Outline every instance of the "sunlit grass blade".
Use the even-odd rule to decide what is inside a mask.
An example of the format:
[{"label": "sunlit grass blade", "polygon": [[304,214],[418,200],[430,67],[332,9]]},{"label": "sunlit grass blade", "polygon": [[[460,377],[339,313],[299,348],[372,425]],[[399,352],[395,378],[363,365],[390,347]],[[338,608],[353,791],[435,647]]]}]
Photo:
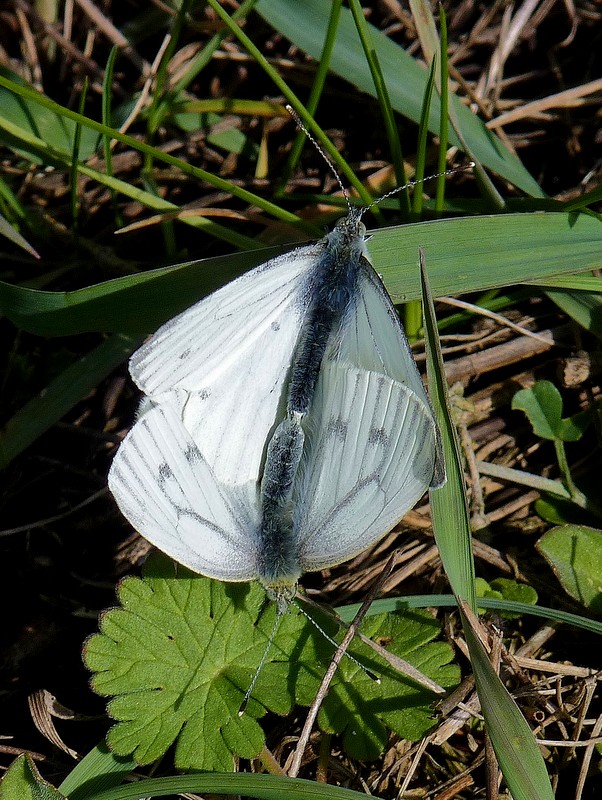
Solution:
[{"label": "sunlit grass blade", "polygon": [[447,391],[438,339],[434,308],[423,258],[421,255],[421,270],[429,386],[436,417],[440,427],[448,481],[442,488],[429,490],[434,533],[446,574],[462,610],[463,626],[469,649],[478,693],[488,733],[491,738],[502,772],[515,800],[551,800],[553,794],[543,759],[528,724],[493,669],[473,628],[475,603],[474,564],[471,551],[471,536],[463,473],[461,467],[456,433],[448,412]]},{"label": "sunlit grass blade", "polygon": [[469,649],[475,678],[475,682],[487,730],[492,742],[502,773],[514,800],[553,800],[554,796],[543,758],[530,728],[520,710],[504,686],[491,664],[475,630],[478,621],[466,604],[461,605],[464,632]]},{"label": "sunlit grass blade", "polygon": [[[516,601],[489,597],[479,597],[478,606],[492,610],[506,612],[516,615],[525,615],[573,626],[580,630],[588,631],[602,636],[602,622],[559,609],[528,604]],[[453,594],[430,594],[394,597],[372,601],[368,615],[391,612],[397,610],[417,608],[451,608],[457,606],[457,600]],[[345,622],[350,622],[360,608],[360,604],[351,604],[347,606],[336,608],[337,612]]]},{"label": "sunlit grass blade", "polygon": [[[396,304],[421,297],[416,265],[418,248],[425,245],[431,284],[437,296],[487,290],[521,282],[528,278],[554,276],[560,273],[590,270],[599,264],[600,223],[586,214],[573,218],[567,214],[519,214],[443,220],[375,230],[370,237],[370,253],[374,265]],[[164,321],[248,269],[282,252],[282,248],[268,248],[191,262],[116,279],[67,293],[37,291],[0,282],[0,310],[21,328],[42,335],[67,335],[87,331],[119,331],[137,335],[149,334]],[[513,243],[511,251],[506,248],[509,241]],[[144,315],[137,312],[142,306]]]},{"label": "sunlit grass blade", "polygon": [[60,791],[72,800],[86,800],[93,794],[117,786],[137,767],[133,759],[115,756],[103,741],[89,752],[79,761],[59,787]]},{"label": "sunlit grass blade", "polygon": [[[359,0],[350,0],[350,7],[363,49],[363,53],[371,73],[384,124],[396,178],[397,186],[403,186],[407,182],[404,168],[400,137],[398,132],[388,91],[371,37],[370,30],[363,13]],[[409,195],[407,189],[398,193],[401,213],[407,218],[410,212]]]},{"label": "sunlit grass blade", "polygon": [[434,534],[448,580],[455,595],[467,602],[472,609],[476,608],[474,562],[472,556],[472,540],[467,506],[464,476],[461,466],[456,430],[450,418],[447,386],[439,344],[433,301],[426,270],[423,251],[421,250],[420,260],[429,392],[440,432],[447,477],[446,483],[441,487],[429,491]]},{"label": "sunlit grass blade", "polygon": [[[341,8],[343,0],[332,0],[330,13],[322,50],[306,106],[308,113],[314,117],[327,77],[330,65],[330,60],[336,37]],[[306,138],[304,131],[299,130],[293,142],[290,153],[278,183],[277,195],[281,194],[292,173],[300,157]]]}]

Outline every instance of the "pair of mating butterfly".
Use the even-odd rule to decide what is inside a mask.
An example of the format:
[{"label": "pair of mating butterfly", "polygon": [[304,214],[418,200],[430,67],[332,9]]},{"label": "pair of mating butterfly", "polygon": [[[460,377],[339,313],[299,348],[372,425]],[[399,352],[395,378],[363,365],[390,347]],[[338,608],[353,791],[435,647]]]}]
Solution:
[{"label": "pair of mating butterfly", "polygon": [[301,572],[321,570],[348,560],[383,537],[428,489],[445,481],[435,418],[395,310],[383,285],[368,260],[361,210],[352,209],[347,214],[324,239],[264,263],[167,322],[130,360],[130,374],[145,396],[137,421],[118,450],[109,474],[109,486],[123,514],[146,539],[178,562],[203,575],[225,581],[260,580],[283,612],[292,598]]}]

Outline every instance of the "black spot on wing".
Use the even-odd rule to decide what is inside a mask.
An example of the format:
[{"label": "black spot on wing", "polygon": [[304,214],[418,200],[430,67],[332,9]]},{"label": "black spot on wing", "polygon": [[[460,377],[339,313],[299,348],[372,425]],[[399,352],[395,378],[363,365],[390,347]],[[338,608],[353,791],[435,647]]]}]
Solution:
[{"label": "black spot on wing", "polygon": [[184,457],[186,461],[189,465],[193,466],[201,461],[202,457],[200,452],[196,446],[189,444],[184,452]]},{"label": "black spot on wing", "polygon": [[173,478],[174,477],[173,472],[171,468],[168,463],[164,462],[158,466],[158,471],[161,482],[164,482]]}]

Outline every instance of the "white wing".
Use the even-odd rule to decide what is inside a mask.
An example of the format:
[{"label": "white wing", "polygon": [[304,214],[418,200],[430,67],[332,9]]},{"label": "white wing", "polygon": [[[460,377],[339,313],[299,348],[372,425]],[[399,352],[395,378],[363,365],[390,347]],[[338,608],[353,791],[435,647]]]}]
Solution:
[{"label": "white wing", "polygon": [[121,511],[134,527],[151,543],[180,563],[199,573],[225,581],[246,581],[256,578],[259,519],[257,488],[254,483],[244,487],[226,487],[218,481],[174,410],[169,406],[149,406],[123,441],[114,459],[109,474],[108,483]]},{"label": "white wing", "polygon": [[323,366],[308,421],[308,436],[295,494],[295,532],[301,568],[305,571],[318,570],[341,563],[365,549],[385,535],[421,497],[432,482],[436,457],[436,429],[431,415],[412,390],[385,375],[326,362]]},{"label": "white wing", "polygon": [[257,480],[266,442],[273,428],[286,385],[289,367],[309,299],[305,278],[324,248],[324,242],[299,248],[259,266],[204,299],[165,324],[130,359],[130,372],[138,387],[158,404],[166,403],[178,411],[197,445],[212,467],[218,480],[231,484],[243,484],[250,480]]},{"label": "white wing", "polygon": [[[382,282],[368,261],[364,259],[358,281],[358,299],[352,314],[346,317],[337,348],[332,357],[332,361],[345,363],[367,370],[383,373],[406,386],[423,405],[424,413],[431,417],[434,425],[434,415],[424,386],[395,308]],[[440,441],[437,433],[435,438],[436,468],[433,474],[433,486],[441,485],[446,480]]]}]

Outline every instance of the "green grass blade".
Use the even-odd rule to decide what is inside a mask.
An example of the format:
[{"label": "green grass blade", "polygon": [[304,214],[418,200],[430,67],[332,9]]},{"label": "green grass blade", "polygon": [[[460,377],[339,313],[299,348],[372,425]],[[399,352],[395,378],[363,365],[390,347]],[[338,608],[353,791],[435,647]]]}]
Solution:
[{"label": "green grass blade", "polygon": [[[602,622],[558,609],[528,604],[511,600],[486,597],[478,599],[478,606],[486,609],[509,612],[514,614],[531,616],[573,626],[578,629],[602,635]],[[398,610],[417,608],[431,608],[457,607],[457,601],[453,594],[436,595],[430,594],[388,598],[373,601],[368,614],[388,613]],[[362,604],[353,604],[342,607],[338,607],[337,612],[345,622],[351,622]]]},{"label": "green grass blade", "polygon": [[[396,303],[420,298],[420,288],[416,267],[418,248],[428,243],[426,251],[431,284],[437,296],[497,288],[534,278],[594,269],[600,262],[600,224],[590,215],[547,214],[519,214],[445,220],[380,229],[373,232],[369,245],[372,261]],[[0,282],[0,310],[21,328],[42,335],[68,335],[85,331],[122,332],[140,336],[152,332],[165,320],[248,269],[282,252],[282,248],[270,248],[190,262],[117,279],[70,292],[37,291]],[[144,316],[135,310],[145,308]]]},{"label": "green grass blade", "polygon": [[[306,104],[306,108],[309,114],[314,117],[327,77],[330,65],[330,60],[335,41],[342,4],[342,0],[332,0],[331,9],[323,47],[309,97]],[[281,194],[292,173],[300,157],[306,138],[305,133],[300,129],[297,133],[281,177],[278,183],[278,194]]]},{"label": "green grass blade", "polygon": [[476,603],[470,527],[456,433],[447,411],[447,391],[437,334],[433,303],[424,264],[422,264],[423,298],[427,351],[427,372],[434,409],[440,427],[448,480],[442,488],[429,490],[434,534],[450,584],[461,605],[463,625],[475,677],[475,682],[487,728],[506,782],[515,800],[552,800],[553,794],[544,762],[529,726],[492,667],[482,646],[473,629],[474,610]]},{"label": "green grass blade", "polygon": [[[543,191],[514,154],[509,151],[501,140],[493,133],[467,108],[453,95],[450,104],[450,114],[455,113],[467,144],[475,159],[534,197],[545,197]],[[418,123],[420,116],[420,108],[426,81],[426,71],[406,52],[374,27],[370,26],[371,35],[386,84],[389,88],[393,108]],[[255,8],[272,26],[314,58],[319,59],[320,47],[327,24],[328,4],[321,0],[260,0]],[[363,55],[357,32],[350,11],[343,9],[332,59],[332,71],[363,92],[374,95],[372,77]],[[438,134],[440,113],[439,102],[435,96],[432,107],[429,129]],[[456,135],[450,135],[451,142],[457,146],[462,146]]]},{"label": "green grass blade", "polygon": [[109,751],[107,745],[103,741],[89,752],[71,771],[58,788],[65,795],[71,800],[88,800],[91,794],[117,786],[136,768],[136,763],[130,758],[117,757]]},{"label": "green grass blade", "polygon": [[[350,7],[362,46],[365,59],[368,64],[383,117],[384,124],[392,160],[395,171],[397,185],[401,187],[407,183],[406,178],[400,140],[387,87],[371,37],[370,28],[364,16],[359,0],[350,0]],[[399,195],[401,214],[408,218],[410,209],[408,192],[404,189]]]},{"label": "green grass blade", "polygon": [[[73,144],[71,156],[70,185],[70,195],[71,213],[74,231],[77,235],[79,217],[79,208],[77,195],[79,155],[82,131],[81,124],[76,123],[73,140]],[[79,113],[82,117],[85,108],[88,86],[88,79],[86,75],[84,79],[78,107]]]},{"label": "green grass blade", "polygon": [[87,355],[70,366],[47,386],[45,390],[30,401],[11,418],[2,430],[0,437],[0,468],[4,468],[12,459],[30,445],[43,433],[62,418],[75,404],[83,399],[133,351],[139,341],[126,336],[117,334],[108,339]]},{"label": "green grass blade", "polygon": [[465,606],[462,614],[464,631],[469,648],[476,686],[487,730],[490,736],[503,775],[514,800],[554,800],[554,796],[543,758],[530,728],[517,705],[507,691],[491,664],[473,626],[476,620]]},{"label": "green grass blade", "polygon": [[239,795],[266,800],[312,800],[365,800],[365,793],[303,779],[294,779],[261,774],[241,773],[237,774],[221,773],[182,775],[176,777],[148,779],[136,783],[87,796],[85,800],[137,800],[186,793],[198,793],[204,795]]},{"label": "green grass blade", "polygon": [[441,106],[437,167],[436,172],[441,175],[437,180],[435,200],[435,208],[439,215],[443,211],[446,183],[446,178],[443,174],[446,168],[449,131],[449,70],[447,48],[448,50],[447,20],[443,5],[439,4],[440,27],[441,31],[439,53],[440,72],[439,77],[439,90]]},{"label": "green grass blade", "polygon": [[430,67],[422,105],[416,152],[416,169],[415,180],[419,185],[417,191],[414,192],[412,200],[412,211],[415,218],[420,218],[423,207],[423,193],[420,184],[424,181],[426,167],[427,153],[428,125],[435,81],[436,59],[433,59]]},{"label": "green grass blade", "polygon": [[464,476],[461,466],[456,430],[451,421],[448,411],[449,405],[447,387],[438,337],[434,307],[424,263],[421,258],[421,270],[428,381],[431,400],[441,435],[441,440],[446,468],[447,480],[443,487],[429,490],[434,535],[448,580],[455,595],[467,601],[471,608],[476,608],[474,562],[472,556],[472,540],[467,506]]}]

